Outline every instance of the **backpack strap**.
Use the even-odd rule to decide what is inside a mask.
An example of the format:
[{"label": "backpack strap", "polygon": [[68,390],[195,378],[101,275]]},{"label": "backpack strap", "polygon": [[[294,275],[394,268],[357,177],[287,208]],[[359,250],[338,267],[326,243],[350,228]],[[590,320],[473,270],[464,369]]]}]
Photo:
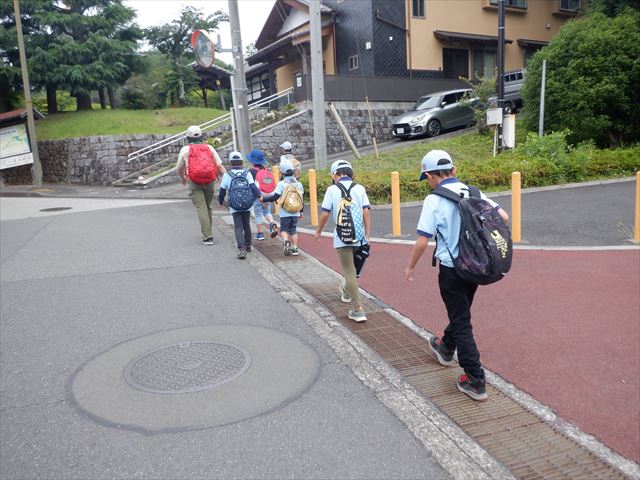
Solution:
[{"label": "backpack strap", "polygon": [[337,182],[335,185],[340,189],[342,196],[342,198],[347,198],[345,199],[351,200],[350,194],[351,190],[356,184],[357,183],[353,182],[352,183],[348,189],[340,182]]}]

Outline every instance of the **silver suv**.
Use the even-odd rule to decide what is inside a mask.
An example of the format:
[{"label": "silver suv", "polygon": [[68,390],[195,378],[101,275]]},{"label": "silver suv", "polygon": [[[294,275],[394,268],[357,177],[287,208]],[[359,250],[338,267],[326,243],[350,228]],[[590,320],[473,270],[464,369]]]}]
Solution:
[{"label": "silver suv", "polygon": [[425,135],[436,136],[443,130],[461,126],[469,126],[475,123],[473,110],[468,106],[459,103],[464,95],[472,91],[469,89],[459,89],[433,93],[419,98],[413,107],[407,112],[395,118],[392,124],[392,132],[394,136],[401,138],[408,138]]}]

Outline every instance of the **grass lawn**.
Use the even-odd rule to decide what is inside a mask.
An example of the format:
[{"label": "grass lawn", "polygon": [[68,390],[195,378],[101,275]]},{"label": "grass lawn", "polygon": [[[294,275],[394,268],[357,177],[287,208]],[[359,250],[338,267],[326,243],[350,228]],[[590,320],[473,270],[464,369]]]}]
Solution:
[{"label": "grass lawn", "polygon": [[227,113],[223,111],[209,108],[187,107],[183,108],[172,108],[157,110],[97,110],[77,112],[64,112],[50,115],[44,120],[39,120],[36,124],[38,140],[50,140],[54,139],[103,135],[146,134],[175,134],[186,130],[190,125],[203,123]]}]

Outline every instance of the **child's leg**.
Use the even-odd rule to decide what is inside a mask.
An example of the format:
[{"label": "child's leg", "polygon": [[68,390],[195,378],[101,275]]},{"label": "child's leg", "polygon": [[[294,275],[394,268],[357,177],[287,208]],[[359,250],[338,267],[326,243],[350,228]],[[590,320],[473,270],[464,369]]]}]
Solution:
[{"label": "child's leg", "polygon": [[257,234],[262,232],[262,224],[264,220],[263,215],[263,210],[261,202],[258,200],[256,200],[253,205],[253,211],[254,211]]},{"label": "child's leg", "polygon": [[237,247],[239,249],[244,248],[243,222],[241,212],[233,212],[232,216],[234,223],[234,230]]},{"label": "child's leg", "polygon": [[251,247],[252,239],[252,235],[250,223],[250,210],[245,211],[241,212],[242,224],[243,228],[244,240],[244,247]]},{"label": "child's leg", "polygon": [[353,247],[336,248],[338,253],[345,282],[345,287],[351,296],[352,304],[356,310],[362,309],[361,298],[355,274],[356,273],[355,266],[353,259]]}]

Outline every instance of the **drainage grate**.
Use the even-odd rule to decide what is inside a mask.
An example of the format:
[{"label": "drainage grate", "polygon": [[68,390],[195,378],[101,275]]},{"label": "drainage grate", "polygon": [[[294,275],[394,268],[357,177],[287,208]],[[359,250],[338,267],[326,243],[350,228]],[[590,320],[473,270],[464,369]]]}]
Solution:
[{"label": "drainage grate", "polygon": [[239,347],[225,343],[209,342],[187,342],[165,346],[147,353],[133,360],[126,368],[124,374],[128,383],[139,390],[155,393],[173,394],[195,392],[211,388],[229,382],[243,374],[248,368],[250,364],[250,355]]},{"label": "drainage grate", "polygon": [[51,208],[40,209],[41,212],[52,212],[68,210],[72,209],[72,207],[49,207]]}]

